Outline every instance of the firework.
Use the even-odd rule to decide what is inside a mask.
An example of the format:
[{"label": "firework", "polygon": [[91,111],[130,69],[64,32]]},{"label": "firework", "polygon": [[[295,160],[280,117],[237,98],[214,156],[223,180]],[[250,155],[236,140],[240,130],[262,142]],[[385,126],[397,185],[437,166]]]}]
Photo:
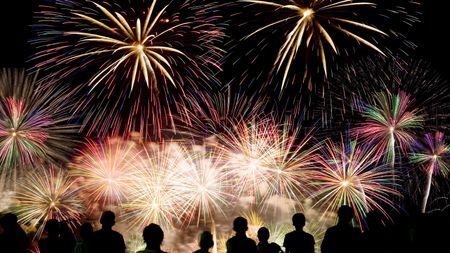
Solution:
[{"label": "firework", "polygon": [[374,95],[373,103],[364,107],[362,114],[366,121],[354,129],[354,134],[360,137],[368,143],[368,145],[373,145],[376,151],[376,156],[381,157],[383,153],[393,168],[396,157],[396,148],[398,145],[405,154],[414,142],[414,130],[422,127],[423,118],[419,110],[411,108],[412,98],[404,92],[399,92],[398,94],[394,94],[387,92],[381,92]]},{"label": "firework", "polygon": [[[101,3],[94,1],[69,1],[57,0],[41,6],[41,10],[37,15],[40,24],[36,25],[37,37],[32,41],[39,49],[33,60],[37,67],[54,70],[64,77],[75,77],[77,82],[84,83],[88,95],[79,108],[79,112],[85,112],[88,134],[97,133],[103,136],[110,131],[112,135],[127,133],[134,130],[146,135],[150,132],[159,135],[161,128],[172,125],[172,113],[175,102],[182,99],[185,93],[203,86],[214,85],[217,81],[213,75],[218,69],[218,61],[222,52],[213,45],[222,37],[221,28],[213,23],[215,16],[206,16],[212,4],[199,4],[197,0],[189,0],[166,3],[156,0],[133,1],[129,5]],[[74,76],[81,70],[86,74],[82,76]]]},{"label": "firework", "polygon": [[185,150],[183,153],[184,158],[178,169],[180,173],[177,179],[175,188],[183,203],[182,207],[185,221],[188,225],[192,221],[196,221],[197,227],[202,219],[205,224],[207,220],[213,220],[219,214],[226,216],[225,212],[231,201],[235,199],[230,181],[226,169],[226,164],[223,160],[222,156],[218,150],[207,152],[203,149],[199,150]]},{"label": "firework", "polygon": [[178,169],[184,158],[176,144],[163,144],[160,146],[153,143],[143,147],[140,158],[132,167],[133,173],[132,177],[133,183],[129,195],[129,201],[122,205],[125,213],[125,220],[129,222],[130,226],[140,229],[153,222],[162,225],[163,227],[170,228],[176,223],[181,221],[183,214],[183,205],[182,198],[176,188],[180,172]]},{"label": "firework", "polygon": [[355,61],[343,67],[337,72],[335,72],[332,85],[325,96],[316,98],[314,106],[322,108],[321,112],[330,115],[326,120],[331,124],[337,120],[341,120],[348,119],[355,114],[364,110],[364,106],[367,102],[372,100],[375,93],[384,92],[398,95],[400,91],[404,92],[410,96],[410,104],[411,108],[420,108],[420,111],[423,115],[424,125],[437,130],[438,127],[446,125],[447,113],[450,107],[449,101],[450,95],[448,82],[435,71],[430,64],[424,61],[415,59],[407,58],[397,55],[394,57],[382,57],[378,56],[366,57]]},{"label": "firework", "polygon": [[387,34],[373,26],[364,24],[355,13],[360,8],[365,6],[370,7],[374,7],[375,3],[345,0],[336,2],[334,1],[320,1],[316,0],[308,1],[296,1],[290,0],[282,4],[271,1],[247,0],[242,0],[242,2],[258,5],[263,5],[272,7],[274,13],[282,13],[287,12],[286,16],[282,15],[280,19],[274,21],[256,30],[243,39],[246,39],[265,30],[275,30],[285,26],[287,31],[284,35],[284,41],[278,52],[274,65],[277,72],[284,68],[281,89],[284,87],[290,71],[292,63],[296,60],[298,53],[305,49],[313,52],[307,54],[317,55],[322,66],[321,67],[326,76],[328,72],[328,66],[330,50],[334,54],[339,54],[339,50],[337,41],[334,37],[336,33],[341,33],[355,40],[359,43],[367,46],[384,55],[384,54],[374,43],[356,34],[352,29],[360,29],[370,32],[387,36]]},{"label": "firework", "polygon": [[[51,81],[43,79],[37,82],[37,75],[29,76],[23,71],[4,69],[0,71],[0,169],[2,173],[7,169],[31,166],[42,161],[61,162],[67,161],[67,156],[77,142],[75,136],[78,131],[79,127],[70,123],[70,112],[73,108],[73,92],[64,87],[56,88]],[[51,84],[43,84],[47,81]]]},{"label": "firework", "polygon": [[62,170],[51,165],[47,168],[41,168],[38,170],[27,173],[25,178],[18,182],[19,186],[17,194],[17,199],[19,202],[17,206],[17,212],[20,223],[27,224],[31,224],[38,228],[35,237],[40,238],[46,223],[50,219],[54,219],[67,222],[72,231],[75,231],[77,227],[80,223],[81,215],[83,208],[74,185],[74,181],[69,178],[63,170]]},{"label": "firework", "polygon": [[326,206],[324,213],[331,211],[336,211],[341,205],[349,205],[353,207],[357,221],[361,225],[362,219],[367,211],[374,210],[380,211],[389,219],[389,214],[385,211],[384,207],[389,206],[395,208],[395,207],[389,196],[399,194],[393,187],[391,173],[382,165],[378,164],[379,159],[375,150],[366,146],[357,145],[357,141],[343,142],[336,144],[328,140],[324,144],[322,151],[322,155],[318,157],[317,162],[320,169],[315,173],[314,178],[319,189],[314,195],[319,197],[316,205]]},{"label": "firework", "polygon": [[427,181],[421,209],[422,212],[425,212],[427,204],[431,186],[432,178],[434,174],[441,174],[446,176],[450,170],[448,160],[450,153],[450,145],[446,145],[444,135],[442,132],[436,132],[433,137],[433,134],[426,134],[423,143],[417,142],[416,148],[416,152],[411,154],[410,158],[411,162],[416,163],[421,165],[425,171],[427,175]]},{"label": "firework", "polygon": [[197,137],[208,137],[214,135],[223,133],[226,129],[234,126],[244,121],[245,122],[255,118],[260,115],[267,101],[263,98],[254,95],[250,96],[245,95],[228,88],[227,90],[213,93],[199,92],[187,96],[188,103],[189,107],[183,107],[183,125],[186,125],[186,129],[187,135]]},{"label": "firework", "polygon": [[90,206],[95,203],[99,203],[103,206],[112,204],[117,205],[125,201],[131,182],[130,178],[132,171],[129,169],[133,166],[129,165],[135,160],[138,153],[133,142],[110,138],[104,141],[95,142],[90,140],[87,141],[85,149],[81,150],[79,154],[69,166],[71,175],[78,178],[82,182],[83,186],[82,192],[85,192]]},{"label": "firework", "polygon": [[294,207],[300,203],[300,199],[308,193],[309,177],[311,170],[315,152],[319,146],[310,143],[312,137],[309,131],[301,138],[299,129],[290,129],[291,125],[287,123],[284,125],[277,125],[274,119],[268,119],[248,124],[239,124],[235,129],[231,129],[223,136],[218,137],[223,144],[229,161],[230,174],[236,178],[238,189],[238,194],[241,195],[245,193],[257,198],[256,202],[261,203],[275,196],[280,196],[291,200]]}]

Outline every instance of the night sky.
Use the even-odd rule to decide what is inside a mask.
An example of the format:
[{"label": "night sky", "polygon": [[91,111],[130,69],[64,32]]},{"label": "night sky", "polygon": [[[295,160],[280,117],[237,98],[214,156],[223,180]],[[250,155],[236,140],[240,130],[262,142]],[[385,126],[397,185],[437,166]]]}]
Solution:
[{"label": "night sky", "polygon": [[[429,61],[448,80],[450,76],[448,69],[448,60],[450,56],[450,40],[446,32],[448,32],[450,23],[448,7],[446,8],[449,4],[447,0],[423,0],[422,7],[423,14],[422,19],[422,23],[412,28],[413,41],[418,44],[417,54],[419,57]],[[26,60],[31,52],[31,48],[27,42],[31,34],[29,27],[32,21],[32,14],[33,10],[39,1],[25,0],[14,0],[7,3],[2,2],[0,9],[0,29],[2,33],[2,38],[0,41],[0,67],[15,67],[26,66]]]}]

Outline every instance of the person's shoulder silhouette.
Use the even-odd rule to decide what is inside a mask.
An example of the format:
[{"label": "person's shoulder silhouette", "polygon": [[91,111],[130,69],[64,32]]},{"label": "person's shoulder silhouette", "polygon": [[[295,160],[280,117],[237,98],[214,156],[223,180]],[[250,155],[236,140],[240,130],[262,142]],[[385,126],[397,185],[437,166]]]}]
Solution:
[{"label": "person's shoulder silhouette", "polygon": [[7,213],[0,218],[0,225],[3,231],[0,235],[0,252],[23,253],[28,252],[29,242],[26,234],[17,222],[18,222],[17,216],[12,213]]},{"label": "person's shoulder silhouette", "polygon": [[286,249],[286,253],[314,253],[314,248],[315,242],[314,237],[310,234],[303,231],[303,227],[306,225],[306,220],[304,214],[300,213],[295,213],[292,218],[292,223],[295,228],[295,230],[287,234],[286,234],[283,245]]},{"label": "person's shoulder silhouette", "polygon": [[136,253],[166,253],[160,249],[161,245],[164,239],[164,233],[160,226],[156,224],[152,223],[151,224],[145,227],[143,231],[143,238],[146,243],[146,247],[145,250],[139,251]]},{"label": "person's shoulder silhouette", "polygon": [[125,243],[123,237],[119,232],[112,230],[112,228],[115,224],[115,214],[111,211],[105,211],[102,215],[100,221],[102,228],[99,230],[94,232],[92,238],[92,246],[93,252],[98,253],[125,253]]},{"label": "person's shoulder silhouette", "polygon": [[237,233],[233,237],[228,240],[226,244],[227,249],[227,253],[256,253],[257,249],[255,241],[251,239],[246,236],[246,232],[248,229],[248,224],[246,219],[242,217],[237,217],[233,222],[233,230]]},{"label": "person's shoulder silhouette", "polygon": [[359,230],[351,225],[351,220],[353,219],[354,213],[352,208],[348,206],[344,205],[339,208],[338,213],[338,225],[329,228],[326,232],[323,240],[321,246],[321,253],[352,253],[361,252],[361,234]]}]

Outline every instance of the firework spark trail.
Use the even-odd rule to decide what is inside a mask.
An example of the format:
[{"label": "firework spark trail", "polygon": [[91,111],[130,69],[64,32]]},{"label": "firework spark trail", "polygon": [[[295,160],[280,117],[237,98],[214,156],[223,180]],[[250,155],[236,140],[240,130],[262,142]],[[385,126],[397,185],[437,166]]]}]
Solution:
[{"label": "firework spark trail", "polygon": [[70,113],[73,109],[73,92],[63,87],[56,87],[52,81],[47,79],[37,80],[37,75],[29,76],[23,71],[19,70],[2,69],[0,73],[0,164],[2,173],[21,167],[28,167],[45,160],[57,163],[68,161],[67,156],[77,142],[75,136],[78,131],[79,127],[70,123],[71,117]]},{"label": "firework spark trail", "polygon": [[359,137],[369,145],[373,145],[376,151],[376,157],[382,157],[385,153],[385,158],[390,164],[393,170],[396,157],[396,147],[398,146],[403,153],[407,153],[415,139],[414,134],[414,130],[421,128],[424,119],[419,110],[415,108],[411,108],[412,98],[404,92],[400,91],[397,95],[389,92],[379,92],[375,94],[372,102],[365,107],[362,113],[365,121],[352,130],[354,135]]},{"label": "firework spark trail", "polygon": [[[215,46],[223,36],[221,27],[214,24],[215,16],[208,16],[208,10],[214,9],[214,4],[206,4],[202,1],[190,0],[166,3],[156,0],[133,1],[129,7],[118,4],[99,3],[95,1],[68,1],[56,0],[43,4],[36,18],[41,22],[36,25],[37,36],[32,42],[39,50],[32,60],[36,66],[54,71],[64,78],[75,78],[74,83],[79,83],[87,94],[76,112],[84,113],[87,133],[101,136],[122,134],[125,136],[132,131],[139,131],[145,138],[151,134],[161,137],[161,129],[174,126],[172,115],[177,104],[182,102],[186,93],[217,84],[218,80],[214,76],[220,69],[219,61],[222,51]],[[87,73],[82,76],[75,76],[80,69]],[[142,7],[145,11],[138,11]]]},{"label": "firework spark trail", "polygon": [[83,207],[81,201],[78,196],[77,189],[74,189],[74,181],[69,178],[63,170],[62,170],[51,165],[47,168],[42,168],[28,173],[22,180],[18,182],[19,186],[16,198],[19,202],[17,206],[17,212],[20,223],[27,224],[31,224],[38,228],[34,238],[40,238],[44,229],[46,222],[50,219],[56,219],[60,221],[66,221],[72,231],[76,231],[78,225],[80,225],[81,215],[83,212]]},{"label": "firework spark trail", "polygon": [[[187,98],[189,107],[184,107],[183,113],[183,125],[186,125],[186,135],[203,138],[222,133],[227,128],[232,127],[244,121],[248,121],[258,117],[262,113],[263,109],[267,102],[265,98],[261,98],[257,96],[247,96],[234,91],[229,87],[226,91],[213,93],[209,92],[197,92],[194,94],[187,94]],[[181,104],[179,108],[183,108]]]},{"label": "firework spark trail", "polygon": [[415,152],[410,155],[410,159],[412,163],[420,164],[423,168],[427,176],[427,179],[425,191],[422,203],[421,210],[424,214],[425,213],[431,186],[433,175],[437,174],[441,174],[446,176],[450,170],[450,167],[448,163],[448,160],[450,156],[450,145],[446,144],[444,134],[441,132],[436,132],[434,135],[429,133],[425,135],[423,143],[419,142],[416,143]]},{"label": "firework spark trail", "polygon": [[119,205],[124,201],[126,201],[130,186],[133,182],[130,180],[131,172],[131,165],[139,153],[136,148],[134,143],[121,140],[118,138],[110,138],[103,141],[96,142],[91,140],[86,141],[85,148],[80,151],[79,154],[69,166],[71,168],[70,172],[71,176],[78,178],[83,184],[83,188],[81,191],[87,193],[87,198],[90,207],[95,203],[102,206],[111,205]]},{"label": "firework spark trail", "polygon": [[394,188],[390,172],[385,168],[383,164],[379,165],[379,158],[376,151],[372,148],[365,146],[358,145],[356,141],[351,141],[347,144],[344,140],[337,144],[327,139],[322,150],[322,155],[318,157],[317,163],[320,169],[314,175],[315,182],[319,188],[314,195],[319,197],[315,205],[325,206],[324,214],[330,211],[336,211],[341,205],[350,205],[354,209],[357,222],[361,225],[362,219],[367,211],[376,210],[382,213],[387,219],[390,215],[385,211],[384,206],[396,207],[389,196],[400,194]]},{"label": "firework spark trail", "polygon": [[323,98],[317,96],[314,106],[318,107],[322,110],[318,112],[329,115],[325,120],[331,124],[337,120],[341,120],[351,119],[355,113],[363,111],[368,101],[372,101],[374,94],[381,92],[385,92],[397,95],[400,91],[404,92],[410,96],[411,108],[419,108],[422,115],[423,113],[424,126],[436,128],[446,125],[447,112],[450,107],[450,95],[448,82],[426,61],[408,58],[397,55],[390,57],[373,56],[371,57],[364,57],[344,66],[338,71],[334,73],[332,83],[337,84],[330,86]]},{"label": "firework spark trail", "polygon": [[281,4],[270,1],[246,0],[241,0],[241,2],[253,4],[270,6],[274,8],[274,12],[287,10],[292,13],[286,18],[274,21],[260,28],[243,38],[246,39],[267,29],[274,29],[279,26],[284,25],[292,28],[289,32],[285,34],[285,40],[278,53],[274,66],[278,72],[284,65],[283,77],[281,85],[281,91],[285,85],[292,63],[296,60],[298,52],[305,48],[312,51],[317,50],[318,59],[321,63],[325,76],[328,76],[328,68],[327,64],[329,51],[335,54],[339,54],[338,46],[330,30],[339,32],[357,41],[358,43],[363,44],[384,55],[381,49],[372,42],[352,32],[351,29],[357,28],[387,36],[387,34],[373,26],[369,25],[357,20],[354,14],[357,9],[364,6],[375,7],[375,3],[365,2],[355,2],[348,0],[335,2],[331,1],[322,1],[314,0],[300,3],[292,0],[286,2],[286,4]]},{"label": "firework spark trail", "polygon": [[292,201],[293,206],[297,206],[301,202],[301,198],[310,193],[309,184],[310,175],[314,158],[314,152],[318,149],[318,145],[311,144],[312,132],[306,132],[305,136],[301,137],[299,129],[290,129],[288,122],[284,125],[277,125],[274,119],[263,119],[248,125],[243,122],[234,129],[228,129],[228,132],[219,137],[229,161],[230,173],[235,179],[239,195],[249,194],[254,197],[256,202],[263,203],[272,197],[277,196],[285,197]]}]

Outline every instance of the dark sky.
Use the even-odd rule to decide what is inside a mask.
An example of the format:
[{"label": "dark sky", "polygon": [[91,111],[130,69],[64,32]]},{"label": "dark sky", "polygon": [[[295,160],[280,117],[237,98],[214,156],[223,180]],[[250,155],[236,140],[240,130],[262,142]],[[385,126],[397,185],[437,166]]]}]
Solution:
[{"label": "dark sky", "polygon": [[[448,61],[450,54],[450,41],[448,32],[450,31],[450,13],[446,7],[448,0],[423,0],[423,4],[422,8],[423,12],[422,23],[413,29],[414,40],[419,46],[417,53],[423,58],[431,62],[434,67],[447,79],[450,79],[450,71]],[[31,24],[31,20],[33,7],[38,0],[14,0],[10,1],[2,1],[0,8],[0,29],[2,36],[0,42],[0,67],[16,67],[24,66],[27,56],[31,50],[27,43],[30,35],[29,25]]]}]

